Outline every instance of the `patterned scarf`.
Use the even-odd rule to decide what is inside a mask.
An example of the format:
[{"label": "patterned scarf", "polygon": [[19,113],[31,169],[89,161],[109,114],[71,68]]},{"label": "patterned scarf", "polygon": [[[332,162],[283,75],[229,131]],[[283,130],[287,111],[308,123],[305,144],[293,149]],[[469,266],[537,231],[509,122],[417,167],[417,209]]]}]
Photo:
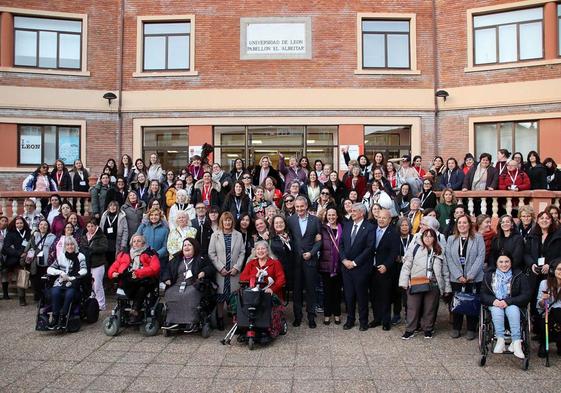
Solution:
[{"label": "patterned scarf", "polygon": [[512,269],[506,272],[503,272],[497,269],[495,275],[495,287],[494,289],[496,298],[499,300],[503,300],[509,295],[510,291],[510,287],[512,279]]}]

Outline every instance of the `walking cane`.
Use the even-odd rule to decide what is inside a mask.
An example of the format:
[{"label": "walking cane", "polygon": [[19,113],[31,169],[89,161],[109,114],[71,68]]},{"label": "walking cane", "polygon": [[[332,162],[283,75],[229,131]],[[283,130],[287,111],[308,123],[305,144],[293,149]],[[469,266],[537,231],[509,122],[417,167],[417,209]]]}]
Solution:
[{"label": "walking cane", "polygon": [[[549,299],[544,300],[545,312],[545,343],[546,361],[545,365],[546,367],[550,367],[549,358],[549,333],[548,329]],[[546,291],[544,291],[544,293],[549,293]]]}]

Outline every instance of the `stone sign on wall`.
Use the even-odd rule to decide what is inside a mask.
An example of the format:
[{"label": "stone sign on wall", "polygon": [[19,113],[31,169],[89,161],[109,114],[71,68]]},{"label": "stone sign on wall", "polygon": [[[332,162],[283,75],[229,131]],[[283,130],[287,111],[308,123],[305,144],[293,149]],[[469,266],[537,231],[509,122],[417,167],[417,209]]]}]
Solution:
[{"label": "stone sign on wall", "polygon": [[260,18],[240,18],[240,59],[244,60],[263,59],[312,59],[311,17],[264,17]]}]

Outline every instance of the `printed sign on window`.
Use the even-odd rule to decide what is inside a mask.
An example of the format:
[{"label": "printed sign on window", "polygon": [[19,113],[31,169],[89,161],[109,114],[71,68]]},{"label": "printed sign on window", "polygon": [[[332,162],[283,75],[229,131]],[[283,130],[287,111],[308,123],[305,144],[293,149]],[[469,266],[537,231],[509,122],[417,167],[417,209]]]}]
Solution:
[{"label": "printed sign on window", "polygon": [[37,134],[32,131],[29,133],[24,133],[20,134],[20,164],[38,164],[41,162],[42,140],[40,132]]}]

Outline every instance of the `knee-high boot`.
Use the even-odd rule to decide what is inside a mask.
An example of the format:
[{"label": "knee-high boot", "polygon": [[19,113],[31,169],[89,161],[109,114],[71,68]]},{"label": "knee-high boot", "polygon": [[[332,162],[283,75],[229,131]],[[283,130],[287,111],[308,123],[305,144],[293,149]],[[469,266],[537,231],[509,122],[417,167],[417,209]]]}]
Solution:
[{"label": "knee-high boot", "polygon": [[5,300],[11,299],[10,298],[8,292],[8,288],[9,284],[8,282],[2,282],[3,298]]}]

